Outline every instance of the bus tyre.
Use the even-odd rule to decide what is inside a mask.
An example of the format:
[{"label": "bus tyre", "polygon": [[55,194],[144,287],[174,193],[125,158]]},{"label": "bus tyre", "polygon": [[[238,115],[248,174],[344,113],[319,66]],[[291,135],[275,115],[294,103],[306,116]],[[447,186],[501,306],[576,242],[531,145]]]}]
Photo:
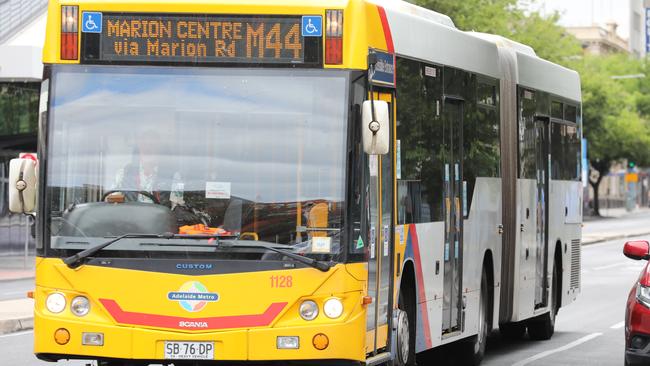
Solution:
[{"label": "bus tyre", "polygon": [[500,335],[501,333],[502,338],[512,340],[521,340],[524,336],[526,332],[526,325],[523,323],[505,323],[499,325]]},{"label": "bus tyre", "polygon": [[466,341],[461,344],[463,348],[460,353],[461,361],[461,365],[474,366],[478,366],[481,362],[484,356],[489,332],[489,313],[490,309],[489,302],[489,289],[486,270],[484,267],[482,275],[480,296],[479,303],[478,326],[478,332],[476,336],[471,337]]},{"label": "bus tyre", "polygon": [[558,309],[558,305],[557,301],[558,297],[558,290],[559,282],[558,284],[559,277],[556,264],[554,262],[553,271],[550,305],[550,311],[530,321],[528,325],[528,331],[531,340],[547,340],[551,338],[554,333],[555,320]]},{"label": "bus tyre", "polygon": [[414,320],[415,306],[413,299],[406,299],[406,296],[400,291],[396,320],[396,349],[397,351],[394,360],[394,366],[415,366],[415,324]]}]

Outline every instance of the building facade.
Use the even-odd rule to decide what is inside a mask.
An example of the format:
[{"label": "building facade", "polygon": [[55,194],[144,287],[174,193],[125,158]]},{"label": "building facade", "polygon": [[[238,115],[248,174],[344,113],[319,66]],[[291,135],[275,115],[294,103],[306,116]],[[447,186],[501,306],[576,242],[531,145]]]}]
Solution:
[{"label": "building facade", "polygon": [[629,53],[628,42],[617,34],[618,25],[614,22],[608,22],[605,26],[597,25],[588,26],[570,27],[566,28],[567,32],[575,36],[582,44],[583,50],[587,53],[597,55],[603,55],[617,53]]},{"label": "building facade", "polygon": [[0,0],[0,256],[25,254],[25,244],[32,248],[33,241],[29,232],[27,217],[8,213],[8,179],[9,161],[21,152],[36,152],[40,84],[43,70],[42,61],[42,50],[44,41],[47,5],[48,0]]},{"label": "building facade", "polygon": [[650,0],[630,0],[630,38],[629,43],[631,52],[637,57],[647,57],[648,51],[650,41],[647,35],[650,34]]}]

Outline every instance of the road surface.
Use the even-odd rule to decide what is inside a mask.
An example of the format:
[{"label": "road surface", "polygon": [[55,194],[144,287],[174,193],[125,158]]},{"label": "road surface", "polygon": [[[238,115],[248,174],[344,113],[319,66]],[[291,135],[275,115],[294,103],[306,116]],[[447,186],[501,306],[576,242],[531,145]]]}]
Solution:
[{"label": "road surface", "polygon": [[34,278],[26,279],[8,281],[4,281],[0,282],[0,301],[8,300],[21,299],[26,298],[27,291],[32,291],[34,288]]},{"label": "road surface", "polygon": [[520,342],[492,340],[483,366],[514,365],[518,366],[565,365],[583,365],[588,366],[609,365],[623,365],[624,349],[624,315],[627,296],[644,265],[641,261],[633,261],[623,256],[622,251],[624,240],[617,240],[582,247],[582,292],[576,302],[560,310],[556,323],[556,333],[550,341],[536,341],[524,340]]}]

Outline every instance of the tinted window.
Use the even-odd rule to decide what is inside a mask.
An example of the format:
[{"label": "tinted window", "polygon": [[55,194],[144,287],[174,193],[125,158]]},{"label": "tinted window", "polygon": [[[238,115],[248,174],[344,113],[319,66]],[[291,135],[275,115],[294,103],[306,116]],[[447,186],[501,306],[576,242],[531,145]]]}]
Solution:
[{"label": "tinted window", "polygon": [[577,107],[568,105],[567,106],[566,104],[565,109],[564,119],[570,122],[577,122]]},{"label": "tinted window", "polygon": [[500,147],[498,103],[496,86],[482,81],[474,81],[467,91],[467,96],[465,106],[465,113],[463,133],[464,154],[463,159],[463,179],[466,185],[466,194],[467,204],[465,215],[469,214],[472,203],[473,194],[477,178],[488,177],[498,177],[500,173]]},{"label": "tinted window", "polygon": [[551,159],[552,163],[551,178],[558,180],[575,180],[580,179],[580,168],[581,143],[580,132],[576,124],[568,124],[553,122],[551,125]]},{"label": "tinted window", "polygon": [[563,119],[563,104],[559,102],[553,101],[551,105],[551,117],[559,119]]},{"label": "tinted window", "polygon": [[442,142],[442,120],[439,115],[442,94],[441,69],[433,66],[426,66],[412,60],[398,59],[397,102],[397,136],[399,152],[397,169],[398,183],[398,223],[416,223],[438,221],[442,221],[442,185],[443,181],[441,156]]},{"label": "tinted window", "polygon": [[535,144],[536,140],[534,127],[536,108],[536,92],[523,89],[520,92],[520,96],[519,100],[520,104],[519,133],[519,177],[525,179],[536,179],[536,153]]},{"label": "tinted window", "polygon": [[486,106],[497,106],[497,89],[496,85],[492,85],[481,82],[479,82],[477,88],[477,103]]}]

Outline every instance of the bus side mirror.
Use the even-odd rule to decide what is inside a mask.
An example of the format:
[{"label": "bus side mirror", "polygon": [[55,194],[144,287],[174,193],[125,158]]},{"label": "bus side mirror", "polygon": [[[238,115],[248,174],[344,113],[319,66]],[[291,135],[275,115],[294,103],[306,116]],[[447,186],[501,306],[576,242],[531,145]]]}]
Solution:
[{"label": "bus side mirror", "polygon": [[34,212],[36,207],[36,188],[37,184],[36,169],[36,162],[31,159],[13,159],[10,161],[9,180],[9,210],[13,213],[29,214]]},{"label": "bus side mirror", "polygon": [[390,141],[389,112],[388,102],[382,101],[374,101],[374,106],[375,112],[373,121],[372,105],[372,101],[364,101],[362,109],[362,126],[363,148],[366,153],[372,155],[383,155],[389,152]]}]

